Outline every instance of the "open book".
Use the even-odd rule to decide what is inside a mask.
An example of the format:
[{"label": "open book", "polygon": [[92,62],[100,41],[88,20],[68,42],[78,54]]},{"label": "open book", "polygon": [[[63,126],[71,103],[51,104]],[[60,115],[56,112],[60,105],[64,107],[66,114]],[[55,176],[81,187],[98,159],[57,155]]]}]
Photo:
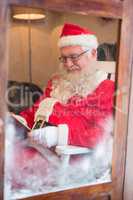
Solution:
[{"label": "open book", "polygon": [[15,136],[17,140],[23,140],[27,138],[28,136],[28,132],[32,131],[31,130],[31,129],[27,124],[26,120],[22,117],[18,115],[13,114],[15,113],[10,113],[10,117],[15,127],[16,133],[15,131]]},{"label": "open book", "polygon": [[19,115],[17,115],[13,113],[11,113],[11,117],[12,117],[14,121],[16,126],[21,128],[25,128],[27,131],[31,131],[31,129],[27,124],[26,120],[22,117]]},{"label": "open book", "polygon": [[52,125],[48,123],[41,119],[37,120],[34,124],[32,128],[32,129],[28,126],[26,120],[22,117],[13,113],[11,113],[11,117],[13,120],[16,130],[16,135],[17,139],[21,140],[25,140],[25,143],[24,144],[28,147],[34,148],[35,149],[44,156],[45,156],[46,152],[46,148],[44,148],[44,146],[40,144],[39,144],[31,138],[28,137],[28,132],[29,132],[35,129],[44,127],[50,125]]},{"label": "open book", "polygon": [[29,132],[30,131],[36,129],[42,128],[48,126],[55,126],[53,125],[48,122],[46,122],[44,117],[40,116],[35,122],[32,128],[29,127],[25,119],[19,115],[14,114],[12,113],[11,115],[13,118],[15,122],[15,125],[21,128],[23,128]]}]

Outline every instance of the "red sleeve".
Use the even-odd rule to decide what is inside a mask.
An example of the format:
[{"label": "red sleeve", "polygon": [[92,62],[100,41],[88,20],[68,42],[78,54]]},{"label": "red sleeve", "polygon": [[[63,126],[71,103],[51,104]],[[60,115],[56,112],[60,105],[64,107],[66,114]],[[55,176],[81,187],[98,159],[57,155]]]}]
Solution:
[{"label": "red sleeve", "polygon": [[114,82],[109,80],[105,80],[99,85],[93,93],[77,103],[72,102],[66,105],[64,105],[60,103],[56,103],[52,114],[50,117],[49,121],[57,125],[60,124],[65,123],[68,125],[69,129],[69,144],[74,145],[82,146],[91,148],[93,147],[100,142],[104,135],[104,129],[103,124],[105,120],[108,116],[112,115],[113,111],[113,103],[114,97],[113,99],[114,91]]},{"label": "red sleeve", "polygon": [[50,97],[50,93],[52,89],[52,81],[50,80],[47,85],[47,86],[44,90],[44,91],[43,95],[39,98],[40,99],[36,101],[38,102],[35,102],[33,106],[21,112],[20,115],[25,118],[29,127],[32,128],[32,127],[34,123],[34,117],[35,113],[38,108],[39,105],[41,101],[47,97]]}]

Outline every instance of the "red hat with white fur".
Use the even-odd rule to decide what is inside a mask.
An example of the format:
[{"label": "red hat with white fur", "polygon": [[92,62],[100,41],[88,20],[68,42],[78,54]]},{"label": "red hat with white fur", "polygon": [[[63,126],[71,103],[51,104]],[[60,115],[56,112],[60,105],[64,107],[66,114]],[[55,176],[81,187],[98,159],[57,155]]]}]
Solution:
[{"label": "red hat with white fur", "polygon": [[80,26],[74,24],[70,24],[66,23],[67,24],[64,24],[60,37],[58,43],[58,45],[61,49],[61,47],[70,46],[74,46],[76,45],[83,46],[87,47],[91,49],[92,48],[97,49],[98,45],[98,42],[96,37],[95,34],[88,30],[88,29],[80,27]]}]

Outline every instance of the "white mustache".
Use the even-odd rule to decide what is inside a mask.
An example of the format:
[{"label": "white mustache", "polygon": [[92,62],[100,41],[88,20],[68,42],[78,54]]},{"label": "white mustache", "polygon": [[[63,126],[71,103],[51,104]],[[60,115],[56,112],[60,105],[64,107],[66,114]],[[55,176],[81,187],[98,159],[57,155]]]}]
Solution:
[{"label": "white mustache", "polygon": [[68,68],[69,71],[78,70],[80,69],[80,67],[76,65],[71,65],[73,66],[69,67]]}]

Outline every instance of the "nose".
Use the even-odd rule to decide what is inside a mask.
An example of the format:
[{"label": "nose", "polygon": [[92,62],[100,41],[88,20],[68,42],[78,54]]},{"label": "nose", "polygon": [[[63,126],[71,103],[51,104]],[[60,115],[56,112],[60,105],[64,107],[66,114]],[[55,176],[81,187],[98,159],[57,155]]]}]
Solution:
[{"label": "nose", "polygon": [[64,64],[67,68],[71,68],[73,65],[73,63],[71,59],[69,58],[67,58],[65,63]]}]

